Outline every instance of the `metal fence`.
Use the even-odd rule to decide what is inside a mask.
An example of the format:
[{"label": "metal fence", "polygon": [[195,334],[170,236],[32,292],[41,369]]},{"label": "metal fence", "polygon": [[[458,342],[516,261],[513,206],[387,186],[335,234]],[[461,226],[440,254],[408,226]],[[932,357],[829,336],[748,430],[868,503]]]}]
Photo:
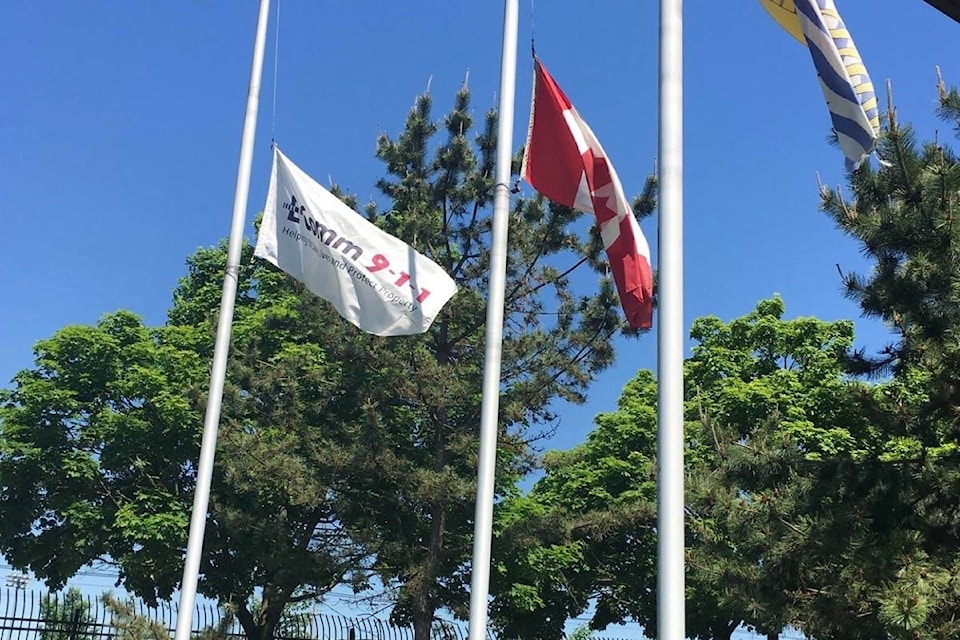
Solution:
[{"label": "metal fence", "polygon": [[[0,589],[0,640],[142,640],[133,634],[122,632],[123,621],[119,621],[99,596],[73,595],[12,588]],[[392,626],[387,620],[371,616],[351,617],[314,613],[286,615],[281,621],[274,635],[274,640],[414,640],[413,628]],[[194,610],[192,629],[196,640],[213,640],[212,636],[205,633],[219,628],[229,640],[246,640],[245,635],[238,621],[213,604],[198,603]],[[150,607],[138,599],[115,597],[134,615],[157,624],[172,637],[176,626],[176,605],[161,601],[157,607]],[[433,625],[432,640],[468,640],[468,628],[465,623],[437,620]],[[604,634],[591,636],[596,640],[627,640]],[[486,640],[496,640],[495,636],[488,631]]]},{"label": "metal fence", "polygon": [[[72,598],[62,593],[47,593],[8,588],[0,592],[0,640],[116,640],[121,634],[113,614],[100,598],[87,595]],[[275,640],[413,640],[413,628],[392,626],[384,619],[372,617],[349,617],[312,613],[285,616],[278,627]],[[245,638],[239,622],[229,617],[217,606],[210,604],[197,604],[193,618],[193,632],[197,635],[224,625],[227,638],[238,640]],[[138,599],[117,598],[136,615],[154,622],[173,633],[176,625],[176,606],[160,602],[158,607],[150,607]],[[466,625],[450,622],[436,621],[432,635],[434,640],[466,640],[468,635]]]}]

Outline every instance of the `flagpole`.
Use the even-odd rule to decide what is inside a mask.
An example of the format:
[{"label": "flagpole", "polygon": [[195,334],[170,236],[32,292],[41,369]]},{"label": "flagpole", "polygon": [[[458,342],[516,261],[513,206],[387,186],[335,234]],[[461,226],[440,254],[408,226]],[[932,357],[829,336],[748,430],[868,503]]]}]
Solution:
[{"label": "flagpole", "polygon": [[476,498],[470,603],[469,640],[485,640],[491,559],[492,529],[501,368],[501,360],[510,193],[518,23],[518,0],[505,0],[503,28],[497,140],[489,285],[486,324],[485,362],[483,375],[477,493]]},{"label": "flagpole", "polygon": [[214,351],[192,513],[189,530],[186,556],[181,585],[175,640],[189,640],[198,579],[220,416],[241,257],[243,232],[246,216],[254,142],[270,0],[260,0],[259,10],[242,137],[226,265]]},{"label": "flagpole", "polygon": [[662,640],[684,640],[685,634],[684,563],[684,514],[683,359],[684,337],[683,300],[683,184],[682,115],[683,111],[682,60],[682,0],[660,0],[659,93],[659,275],[658,344],[658,622],[657,639]]}]

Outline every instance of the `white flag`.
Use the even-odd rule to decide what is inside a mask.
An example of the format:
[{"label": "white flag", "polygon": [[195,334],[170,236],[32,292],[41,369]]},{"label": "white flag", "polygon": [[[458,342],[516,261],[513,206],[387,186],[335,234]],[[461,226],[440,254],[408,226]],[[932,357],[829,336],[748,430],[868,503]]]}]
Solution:
[{"label": "white flag", "polygon": [[274,147],[273,168],[255,253],[300,281],[313,293],[332,303],[343,317],[364,331],[381,336],[407,335],[425,332],[444,305],[457,291],[456,283],[441,267],[400,240],[377,227],[337,198],[310,177]]}]

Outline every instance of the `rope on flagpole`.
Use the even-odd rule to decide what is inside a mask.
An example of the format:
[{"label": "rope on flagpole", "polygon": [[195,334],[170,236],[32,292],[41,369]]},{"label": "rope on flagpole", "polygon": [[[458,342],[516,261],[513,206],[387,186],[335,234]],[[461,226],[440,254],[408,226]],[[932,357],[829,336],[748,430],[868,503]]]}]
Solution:
[{"label": "rope on flagpole", "polygon": [[276,13],[275,36],[274,58],[272,100],[271,137],[271,150],[275,145],[277,88],[278,82],[278,59],[280,31],[280,0],[276,0]]},{"label": "rope on flagpole", "polygon": [[531,53],[533,58],[536,59],[535,42],[535,0],[530,0],[530,20],[531,42]]}]

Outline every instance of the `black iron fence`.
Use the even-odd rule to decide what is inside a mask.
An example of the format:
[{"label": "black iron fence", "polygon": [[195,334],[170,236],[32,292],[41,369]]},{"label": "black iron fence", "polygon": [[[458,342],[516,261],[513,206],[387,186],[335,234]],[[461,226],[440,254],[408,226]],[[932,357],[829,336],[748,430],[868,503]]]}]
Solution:
[{"label": "black iron fence", "polygon": [[[147,640],[136,633],[149,623],[173,636],[177,621],[176,605],[162,602],[156,607],[150,607],[138,599],[116,597],[124,612],[120,616],[99,597],[75,592],[47,593],[35,590],[7,588],[0,591],[0,640]],[[387,620],[371,616],[350,617],[315,613],[297,613],[284,616],[274,635],[274,640],[414,640],[413,628],[392,626]],[[238,621],[214,604],[198,603],[195,607],[192,627],[195,640],[246,640]],[[466,623],[437,621],[433,625],[432,640],[468,640],[468,629]],[[602,634],[593,640],[623,640]],[[140,627],[131,624],[131,616],[139,619]],[[496,640],[495,636],[488,632],[487,640]]]},{"label": "black iron fence", "polygon": [[[116,612],[105,605],[100,597],[8,588],[0,592],[0,640],[139,640],[124,632],[127,620],[118,621]],[[276,640],[413,640],[413,628],[395,627],[384,619],[373,617],[348,617],[313,613],[285,615],[275,634]],[[198,603],[193,614],[193,634],[212,637],[216,629],[229,640],[241,640],[245,637],[238,621],[215,605]],[[158,607],[149,607],[141,600],[118,598],[126,611],[144,621],[148,620],[165,629],[172,635],[176,625],[176,606],[161,602]],[[434,640],[466,640],[468,635],[466,625],[452,622],[436,621],[432,634]]]}]

